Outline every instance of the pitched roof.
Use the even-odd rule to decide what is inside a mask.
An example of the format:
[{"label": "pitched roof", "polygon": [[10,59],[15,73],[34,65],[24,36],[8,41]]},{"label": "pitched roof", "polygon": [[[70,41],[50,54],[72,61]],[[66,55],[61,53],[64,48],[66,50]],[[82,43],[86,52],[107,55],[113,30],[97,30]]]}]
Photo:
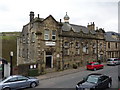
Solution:
[{"label": "pitched roof", "polygon": [[120,35],[118,33],[114,32],[107,32],[106,31],[105,36],[106,41],[119,41],[118,36]]},{"label": "pitched roof", "polygon": [[72,24],[67,23],[63,23],[62,30],[65,31],[70,31],[71,29],[75,32],[81,32],[81,31],[86,34],[88,34],[90,32],[92,34],[96,34],[95,30],[88,30],[88,28],[84,26]]}]

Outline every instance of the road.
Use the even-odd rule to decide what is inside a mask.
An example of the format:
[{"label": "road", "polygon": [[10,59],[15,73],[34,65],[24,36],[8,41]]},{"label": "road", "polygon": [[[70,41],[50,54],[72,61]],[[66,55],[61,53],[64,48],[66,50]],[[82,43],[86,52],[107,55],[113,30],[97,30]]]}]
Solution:
[{"label": "road", "polygon": [[118,88],[118,66],[105,66],[104,69],[102,69],[95,71],[83,70],[83,71],[71,74],[62,76],[49,79],[43,80],[40,81],[40,85],[35,88],[67,88],[65,89],[70,88],[75,88],[75,86],[78,82],[82,80],[82,78],[91,73],[100,73],[108,75],[112,77],[113,83],[112,88]]}]

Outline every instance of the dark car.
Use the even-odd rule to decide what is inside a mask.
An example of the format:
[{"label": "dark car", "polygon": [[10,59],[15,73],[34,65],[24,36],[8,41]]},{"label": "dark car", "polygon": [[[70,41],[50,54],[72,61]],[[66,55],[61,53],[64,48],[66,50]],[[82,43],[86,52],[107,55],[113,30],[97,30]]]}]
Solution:
[{"label": "dark car", "polygon": [[14,76],[10,76],[5,79],[2,79],[0,82],[0,90],[7,90],[16,89],[14,90],[23,88],[32,87],[33,88],[39,84],[39,79],[38,79],[34,77],[27,77],[19,75],[12,75]]},{"label": "dark car", "polygon": [[76,90],[99,90],[97,89],[102,90],[99,88],[105,89],[106,88],[110,88],[112,84],[112,78],[110,76],[102,75],[104,74],[92,73],[94,74],[90,74],[76,85]]}]

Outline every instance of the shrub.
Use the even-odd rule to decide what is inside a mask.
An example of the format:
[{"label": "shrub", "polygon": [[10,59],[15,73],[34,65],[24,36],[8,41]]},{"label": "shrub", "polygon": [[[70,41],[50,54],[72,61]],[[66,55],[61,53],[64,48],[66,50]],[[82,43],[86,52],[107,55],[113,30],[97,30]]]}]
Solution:
[{"label": "shrub", "polygon": [[38,70],[39,69],[29,69],[28,75],[31,76],[38,76],[39,75]]},{"label": "shrub", "polygon": [[76,69],[77,69],[77,65],[75,64],[73,64],[73,68]]}]

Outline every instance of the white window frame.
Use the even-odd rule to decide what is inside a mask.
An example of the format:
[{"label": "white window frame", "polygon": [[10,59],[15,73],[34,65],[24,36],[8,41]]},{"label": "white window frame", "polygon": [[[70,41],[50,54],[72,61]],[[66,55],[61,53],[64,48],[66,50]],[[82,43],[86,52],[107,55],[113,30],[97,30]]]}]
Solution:
[{"label": "white window frame", "polygon": [[[56,40],[56,35],[56,30],[52,30],[52,41],[53,40]],[[55,32],[55,36],[53,33],[53,32]],[[55,38],[55,39],[53,39],[54,36]]]},{"label": "white window frame", "polygon": [[[49,36],[50,32],[48,29],[45,29],[44,34],[44,40],[49,40]],[[48,32],[49,33],[46,32],[47,30]],[[47,35],[47,39],[46,37]]]}]

